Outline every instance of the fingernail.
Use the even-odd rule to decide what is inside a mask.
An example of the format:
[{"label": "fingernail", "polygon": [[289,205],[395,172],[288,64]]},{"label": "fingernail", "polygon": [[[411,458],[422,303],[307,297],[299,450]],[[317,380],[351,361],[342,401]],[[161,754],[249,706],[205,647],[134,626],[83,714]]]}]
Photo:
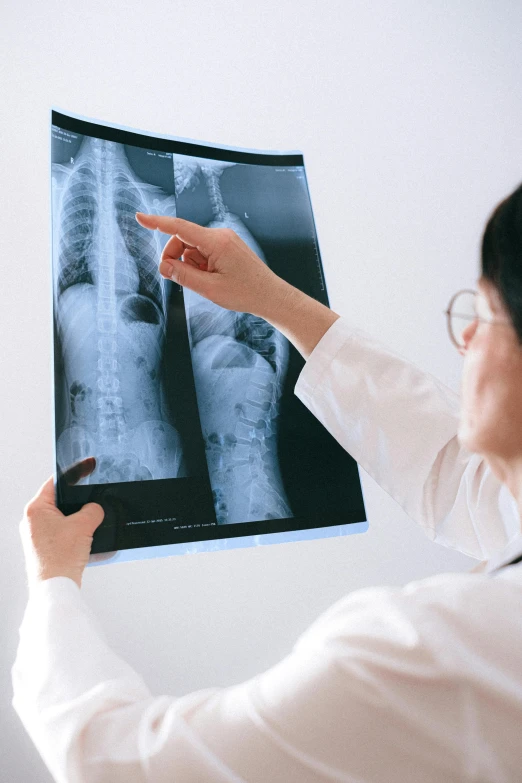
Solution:
[{"label": "fingernail", "polygon": [[171,278],[174,270],[173,266],[169,264],[164,262],[162,271],[165,276],[166,277]]}]

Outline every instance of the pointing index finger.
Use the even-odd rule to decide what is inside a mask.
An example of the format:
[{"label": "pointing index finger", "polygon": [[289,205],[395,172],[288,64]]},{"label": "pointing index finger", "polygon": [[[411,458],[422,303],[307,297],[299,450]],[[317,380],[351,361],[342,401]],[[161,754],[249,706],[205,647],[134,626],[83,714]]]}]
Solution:
[{"label": "pointing index finger", "polygon": [[153,229],[157,229],[164,233],[176,236],[186,245],[195,247],[203,245],[208,235],[208,229],[202,227],[197,224],[178,218],[166,216],[148,215],[137,212],[136,217],[139,224],[146,228]]}]

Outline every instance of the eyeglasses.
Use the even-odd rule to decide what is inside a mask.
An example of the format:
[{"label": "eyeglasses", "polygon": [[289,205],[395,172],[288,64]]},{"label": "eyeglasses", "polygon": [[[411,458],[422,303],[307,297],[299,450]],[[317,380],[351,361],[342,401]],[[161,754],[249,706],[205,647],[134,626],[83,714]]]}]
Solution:
[{"label": "eyeglasses", "polygon": [[447,318],[448,333],[453,344],[460,350],[467,347],[462,335],[471,322],[477,321],[485,323],[509,325],[511,323],[508,318],[507,320],[494,319],[492,315],[483,314],[479,314],[480,303],[484,301],[483,297],[479,297],[479,292],[465,289],[456,293],[451,299],[447,309],[444,312]]}]

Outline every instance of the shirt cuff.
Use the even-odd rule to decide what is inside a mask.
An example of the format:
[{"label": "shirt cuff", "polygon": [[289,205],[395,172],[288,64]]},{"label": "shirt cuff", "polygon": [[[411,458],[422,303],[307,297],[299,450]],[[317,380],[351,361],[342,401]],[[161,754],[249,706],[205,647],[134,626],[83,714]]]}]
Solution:
[{"label": "shirt cuff", "polygon": [[76,582],[69,577],[61,576],[57,576],[43,580],[40,580],[32,585],[29,592],[29,601],[52,601],[55,597],[68,596],[78,596],[81,592]]},{"label": "shirt cuff", "polygon": [[296,396],[308,407],[313,398],[317,387],[324,378],[333,360],[346,343],[357,334],[362,334],[359,330],[349,324],[344,318],[340,317],[332,324],[319,341],[313,350],[300,374],[294,389]]}]

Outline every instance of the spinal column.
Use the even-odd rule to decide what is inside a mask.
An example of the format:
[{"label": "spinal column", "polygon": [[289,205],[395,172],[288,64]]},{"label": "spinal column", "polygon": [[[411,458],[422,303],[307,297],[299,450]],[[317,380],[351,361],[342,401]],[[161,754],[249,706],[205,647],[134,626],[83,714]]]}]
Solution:
[{"label": "spinal column", "polygon": [[134,212],[160,206],[159,199],[149,203],[153,195],[166,197],[162,191],[139,181],[131,170],[121,145],[86,137],[74,167],[54,166],[53,174],[64,176],[58,222],[59,254],[55,282],[57,324],[62,346],[64,372],[69,404],[65,413],[66,424],[57,441],[57,459],[61,469],[88,455],[97,456],[97,469],[86,482],[94,484],[182,476],[179,436],[163,411],[160,371],[165,333],[165,310],[164,293],[157,266],[160,249],[155,236],[138,225],[134,218]]},{"label": "spinal column", "polygon": [[[185,289],[185,299],[198,403],[218,524],[286,518],[293,516],[282,482],[277,451],[280,399],[288,363],[289,346],[287,340],[264,320],[247,314],[228,311]],[[208,227],[230,227],[266,262],[261,248],[238,216],[229,212],[223,200],[220,187],[220,177],[227,164],[200,161],[200,169],[205,179],[214,217]]]}]

